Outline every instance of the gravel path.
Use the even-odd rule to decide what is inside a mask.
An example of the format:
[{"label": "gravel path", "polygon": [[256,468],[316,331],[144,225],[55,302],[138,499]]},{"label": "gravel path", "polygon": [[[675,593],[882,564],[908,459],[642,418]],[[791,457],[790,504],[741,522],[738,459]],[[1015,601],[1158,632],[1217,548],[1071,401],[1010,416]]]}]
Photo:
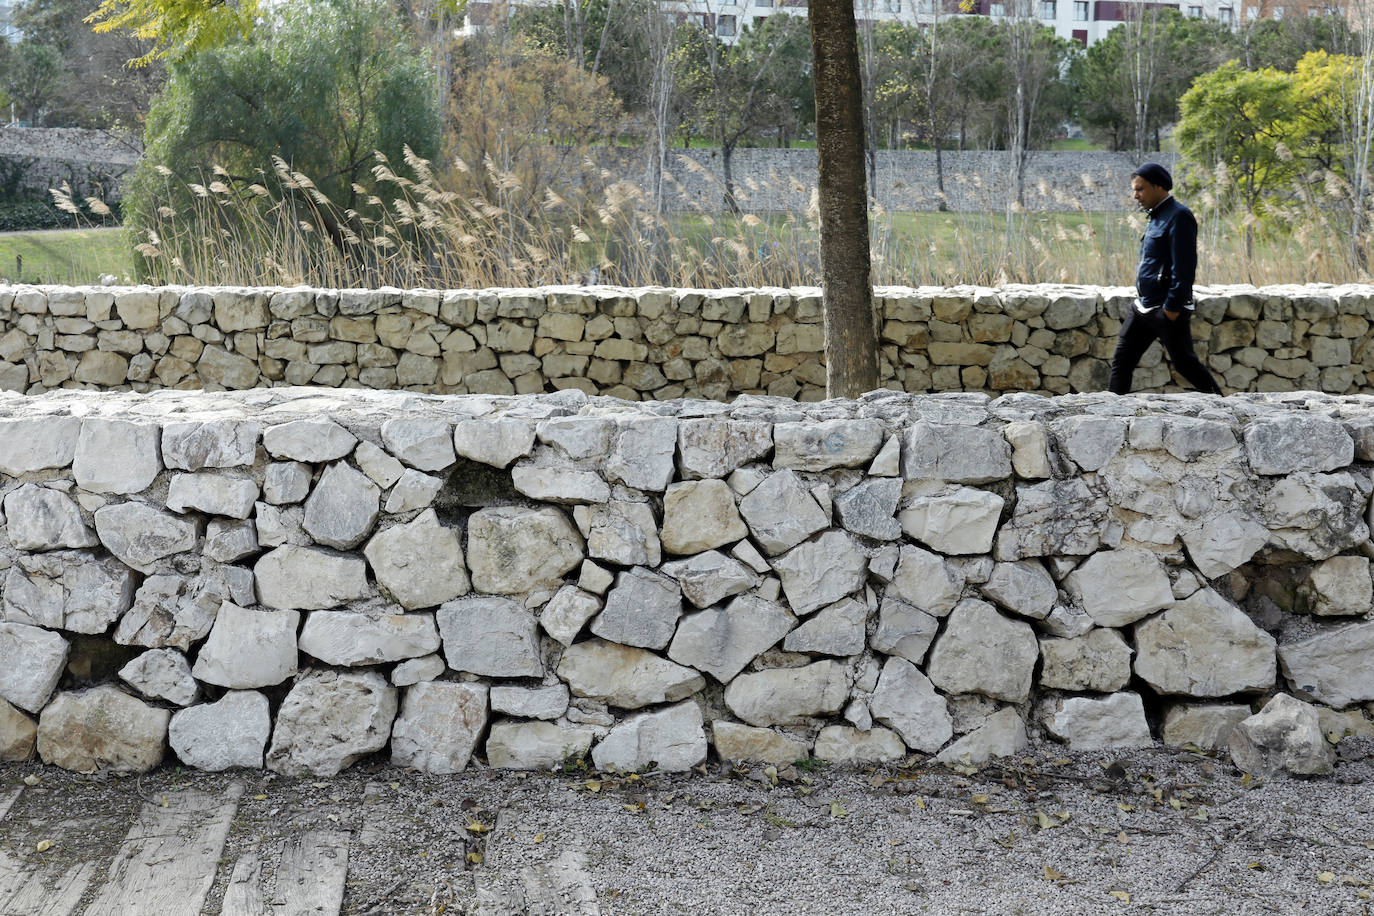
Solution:
[{"label": "gravel path", "polygon": [[[1349,739],[1340,746],[1336,774],[1326,779],[1247,780],[1222,759],[1166,749],[1060,756],[1061,748],[1041,747],[1021,758],[961,774],[914,760],[863,772],[706,766],[691,774],[614,776],[586,771],[540,774],[472,770],[457,777],[427,777],[367,761],[333,779],[293,780],[256,772],[209,775],[169,768],[141,778],[85,778],[30,764],[0,769],[0,869],[0,910],[8,916],[54,911],[54,875],[66,875],[75,907],[56,912],[86,913],[113,879],[112,863],[138,812],[192,798],[240,798],[199,913],[221,914],[237,863],[261,860],[261,894],[271,913],[288,912],[283,878],[303,838],[336,838],[348,859],[340,912],[352,914],[882,914],[1076,914],[1080,913],[1365,914],[1374,908],[1374,739]],[[15,903],[14,886],[25,875],[48,875],[43,909]]]}]

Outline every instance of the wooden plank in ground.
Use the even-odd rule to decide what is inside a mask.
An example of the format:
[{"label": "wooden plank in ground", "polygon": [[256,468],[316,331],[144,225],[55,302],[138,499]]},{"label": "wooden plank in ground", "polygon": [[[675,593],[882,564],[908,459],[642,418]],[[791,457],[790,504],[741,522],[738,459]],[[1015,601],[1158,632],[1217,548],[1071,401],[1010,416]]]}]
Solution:
[{"label": "wooden plank in ground", "polygon": [[23,791],[22,787],[16,789],[9,793],[0,797],[0,822],[4,819],[10,809]]},{"label": "wooden plank in ground", "polygon": [[257,853],[247,853],[235,865],[224,899],[220,916],[337,916],[342,907],[351,834],[346,831],[310,831],[284,842],[276,874],[274,891],[269,894],[264,890],[262,865]]},{"label": "wooden plank in ground", "polygon": [[222,796],[188,789],[165,796],[165,804],[144,804],[109,869],[108,878],[84,913],[88,916],[109,916],[116,913],[136,913],[145,916],[198,916],[215,876],[218,861],[244,786],[233,783]]},{"label": "wooden plank in ground", "polygon": [[267,910],[262,894],[261,875],[261,864],[257,854],[251,852],[243,855],[236,862],[222,902],[221,916],[266,916]]},{"label": "wooden plank in ground", "polygon": [[90,884],[98,865],[92,862],[77,863],[64,869],[59,866],[40,866],[36,868],[26,868],[19,862],[0,852],[0,913],[28,916],[70,916]]},{"label": "wooden plank in ground", "polygon": [[524,892],[526,912],[532,916],[599,916],[600,912],[595,890],[588,872],[586,856],[584,851],[573,849],[565,851],[549,862],[523,869],[521,875]]}]

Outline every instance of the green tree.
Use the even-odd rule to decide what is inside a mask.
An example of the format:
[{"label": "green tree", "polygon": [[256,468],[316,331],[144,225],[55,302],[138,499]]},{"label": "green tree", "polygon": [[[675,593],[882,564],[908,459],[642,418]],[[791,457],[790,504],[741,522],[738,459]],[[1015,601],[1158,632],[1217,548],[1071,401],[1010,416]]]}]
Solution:
[{"label": "green tree", "polygon": [[173,59],[218,46],[250,34],[260,11],[260,0],[103,0],[88,18],[97,33],[125,32],[142,41],[150,42],[152,47],[133,61],[140,66],[160,58]]},{"label": "green tree", "polygon": [[6,90],[18,113],[33,126],[42,126],[45,111],[53,99],[61,78],[61,56],[59,51],[51,45],[33,40],[24,40],[15,46],[11,54],[6,74]]}]

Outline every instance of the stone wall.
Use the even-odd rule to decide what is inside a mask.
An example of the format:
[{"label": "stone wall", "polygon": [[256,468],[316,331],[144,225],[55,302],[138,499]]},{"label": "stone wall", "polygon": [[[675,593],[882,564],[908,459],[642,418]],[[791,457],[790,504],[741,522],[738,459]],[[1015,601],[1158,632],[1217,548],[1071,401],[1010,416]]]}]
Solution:
[{"label": "stone wall", "polygon": [[[377,290],[0,287],[0,389],[35,393],[67,387],[236,389],[289,385],[410,389],[432,393],[536,393],[571,389],[634,400],[697,397],[726,400],[742,394],[770,394],[810,401],[824,396],[822,300],[818,289],[692,290],[569,287],[481,290]],[[1000,288],[879,288],[875,293],[883,347],[880,362],[883,385],[899,390],[1063,393],[1103,390],[1120,318],[1134,296],[1131,288],[1008,286]],[[1199,350],[1228,391],[1316,390],[1340,394],[1363,390],[1374,367],[1374,286],[1251,287],[1199,288],[1194,334]],[[1155,346],[1135,374],[1138,391],[1182,391]]]},{"label": "stone wall", "polygon": [[637,404],[570,391],[536,397],[433,397],[402,393],[290,389],[228,393],[0,395],[0,752],[77,770],[145,771],[172,757],[200,769],[265,766],[280,773],[330,775],[371,753],[429,773],[457,773],[476,757],[495,767],[550,768],[580,757],[603,769],[686,770],[711,756],[784,765],[811,757],[847,766],[927,754],[958,766],[1018,752],[1030,737],[1054,738],[1077,750],[1165,744],[1231,748],[1243,768],[1330,772],[1333,751],[1321,735],[1369,734],[1374,685],[1369,513],[1374,465],[1374,400],[1313,394],[1232,397],[907,395],[889,391],[811,406],[777,398]]},{"label": "stone wall", "polygon": [[0,126],[0,160],[6,168],[19,170],[22,174],[19,184],[24,190],[41,192],[67,182],[79,196],[98,194],[107,201],[120,200],[122,180],[136,165],[142,154],[142,143],[138,137],[116,132],[71,128],[32,128]]}]

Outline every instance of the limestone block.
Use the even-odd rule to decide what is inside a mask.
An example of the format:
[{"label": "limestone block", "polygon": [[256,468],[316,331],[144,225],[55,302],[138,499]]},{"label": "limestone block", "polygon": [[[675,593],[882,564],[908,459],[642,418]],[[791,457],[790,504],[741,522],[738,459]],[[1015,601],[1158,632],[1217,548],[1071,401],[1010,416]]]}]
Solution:
[{"label": "limestone block", "polygon": [[1371,599],[1374,594],[1374,582],[1371,578],[1370,560],[1362,556],[1336,556],[1313,567],[1303,590],[1311,613],[1320,616],[1366,615],[1371,609]]},{"label": "limestone block", "polygon": [[840,712],[848,699],[850,686],[840,663],[829,660],[816,662],[800,668],[776,668],[740,674],[725,688],[724,703],[736,716],[748,724],[761,727],[805,723],[809,718]]},{"label": "limestone block", "polygon": [[906,659],[891,657],[884,664],[877,687],[869,701],[869,707],[874,718],[896,731],[907,746],[925,753],[935,753],[953,734],[953,723],[944,697],[937,693],[931,681]]},{"label": "limestone block", "polygon": [[635,772],[651,765],[660,772],[683,772],[704,761],[707,754],[707,743],[701,709],[694,701],[687,700],[663,710],[638,714],[620,722],[592,749],[592,759],[598,769],[625,772]]},{"label": "limestone block", "polygon": [[403,661],[437,652],[440,647],[440,639],[433,615],[424,613],[406,614],[376,614],[342,611],[315,611],[308,614],[299,638],[299,650],[328,665],[350,667]]},{"label": "limestone block", "polygon": [[529,455],[534,447],[535,429],[533,424],[524,420],[500,418],[472,418],[460,420],[455,426],[453,436],[457,455],[499,468],[506,467],[515,460]]},{"label": "limestone block", "polygon": [[188,706],[195,702],[199,695],[199,689],[185,656],[177,649],[154,649],[143,653],[120,669],[118,676],[145,697],[151,700],[163,699],[177,706]]},{"label": "limestone block", "polygon": [[389,738],[398,707],[397,691],[377,672],[317,670],[302,673],[284,699],[278,713],[266,762],[268,769],[289,776],[333,776],[365,755],[381,750]]},{"label": "limestone block", "polygon": [[703,608],[756,587],[760,581],[759,576],[744,563],[712,549],[683,560],[671,561],[660,566],[660,572],[676,580],[685,598],[698,608]]},{"label": "limestone block", "polygon": [[0,699],[0,761],[13,762],[25,762],[33,755],[36,741],[37,724],[5,700]]},{"label": "limestone block", "polygon": [[1374,649],[1374,621],[1366,621],[1321,631],[1314,635],[1280,647],[1277,652],[1283,673],[1295,695],[1339,709],[1357,703],[1374,700],[1374,667],[1367,662]]},{"label": "limestone block", "polygon": [[534,500],[546,502],[567,503],[605,503],[610,497],[610,488],[598,473],[575,468],[523,462],[512,469],[512,481],[518,491]]},{"label": "limestone block", "polygon": [[934,643],[927,666],[927,673],[934,684],[948,694],[975,693],[1013,703],[1023,702],[1028,698],[1033,670],[1039,655],[1038,642],[1029,624],[1002,616],[988,603],[975,599],[965,599],[951,611],[944,631]]},{"label": "limestone block", "polygon": [[333,420],[321,418],[292,421],[270,427],[263,432],[263,446],[274,458],[309,463],[320,463],[340,460],[352,452],[358,441],[357,437]]},{"label": "limestone block", "polygon": [[1085,751],[1145,747],[1153,744],[1140,695],[1130,692],[1122,692],[1098,699],[1076,697],[1057,700],[1052,705],[1052,713],[1044,719],[1045,728],[1054,736],[1066,742],[1072,751]]},{"label": "limestone block", "polygon": [[677,702],[701,690],[706,682],[700,673],[645,650],[592,639],[571,645],[564,653],[557,669],[557,676],[567,683],[573,695],[601,701],[615,707],[633,709],[653,704]]},{"label": "limestone block", "polygon": [[179,710],[172,715],[168,732],[169,744],[183,764],[201,770],[217,772],[236,767],[259,769],[263,767],[263,754],[272,728],[267,697],[256,691],[228,691],[220,700]]},{"label": "limestone block", "polygon": [[595,732],[589,728],[570,727],[542,721],[519,722],[501,721],[492,725],[485,745],[488,765],[496,769],[549,770],[559,768],[567,759],[582,760],[589,751]]},{"label": "limestone block", "polygon": [[635,567],[617,575],[615,585],[606,596],[603,611],[591,622],[591,631],[604,639],[625,645],[660,650],[669,644],[682,613],[681,593],[676,581],[644,567]]},{"label": "limestone block", "polygon": [[474,588],[479,591],[497,594],[521,594],[539,587],[558,583],[564,574],[578,565],[585,557],[584,544],[575,527],[561,511],[553,507],[534,509],[513,506],[480,509],[469,518],[467,558]]},{"label": "limestone block", "polygon": [[544,670],[540,655],[535,617],[520,604],[507,598],[474,595],[445,602],[435,614],[449,668],[474,674],[496,677],[542,677]]},{"label": "limestone block", "polygon": [[367,597],[370,593],[366,578],[366,564],[363,558],[315,548],[284,545],[271,551],[259,559],[253,570],[258,598],[263,605],[273,608],[306,610],[327,609]]},{"label": "limestone block", "polygon": [[1250,421],[1244,429],[1244,444],[1247,457],[1254,472],[1260,475],[1280,475],[1300,471],[1331,471],[1348,466],[1354,458],[1354,440],[1339,421],[1320,415],[1302,412],[1294,412],[1285,416],[1265,415]]},{"label": "limestone block", "polygon": [[888,437],[885,443],[868,467],[867,476],[872,477],[896,478],[900,476],[900,462],[901,440],[899,436],[893,435]]},{"label": "limestone block", "polygon": [[523,718],[553,720],[563,715],[569,707],[569,690],[565,684],[533,688],[501,685],[491,687],[490,702],[492,711]]},{"label": "limestone block", "polygon": [[1217,421],[1185,417],[1169,417],[1166,421],[1162,443],[1166,451],[1179,460],[1190,462],[1206,456],[1221,454],[1239,445],[1236,435],[1231,425]]},{"label": "limestone block", "polygon": [[965,582],[963,573],[938,555],[914,545],[903,544],[898,552],[899,559],[890,584],[890,594],[915,607],[937,617],[944,617],[957,604],[962,594]]},{"label": "limestone block", "polygon": [[922,420],[908,427],[903,437],[902,474],[908,480],[938,480],[960,483],[987,483],[1012,476],[1011,447],[999,431],[972,426],[932,423]]},{"label": "limestone block", "polygon": [[172,474],[167,497],[167,507],[174,512],[183,514],[189,511],[197,511],[238,519],[247,519],[252,512],[254,504],[259,494],[258,485],[250,478],[218,472],[196,472]]},{"label": "limestone block", "polygon": [[1003,427],[1003,434],[1012,448],[1012,465],[1016,478],[1028,480],[1044,479],[1051,476],[1052,472],[1049,460],[1049,444],[1047,431],[1042,424],[1033,422],[1012,422]]},{"label": "limestone block", "polygon": [[428,475],[408,468],[394,486],[387,499],[385,506],[386,513],[397,514],[430,507],[444,486],[444,480],[440,477]]},{"label": "limestone block", "polygon": [[1047,617],[1036,623],[1037,628],[1048,635],[1063,638],[1073,638],[1084,635],[1096,627],[1095,622],[1087,613],[1074,606],[1061,604],[1055,606]]},{"label": "limestone block", "polygon": [[1139,548],[1121,548],[1116,550],[1096,552],[1064,579],[1065,588],[1100,627],[1124,626],[1174,604],[1174,599],[1168,575],[1159,557],[1151,551]]},{"label": "limestone block", "polygon": [[918,495],[908,501],[899,516],[902,531],[925,544],[933,550],[948,555],[986,554],[990,551],[1004,503],[1003,497],[987,491],[965,487]]},{"label": "limestone block", "polygon": [[192,523],[138,502],[128,502],[102,507],[94,512],[95,525],[100,541],[109,551],[126,564],[141,572],[151,573],[156,562],[165,557],[192,549],[196,546],[196,526]]},{"label": "limestone block", "polygon": [[652,508],[648,503],[623,500],[612,500],[601,505],[576,506],[573,510],[574,520],[586,540],[588,556],[622,565],[640,565],[657,566],[661,559],[662,546]]},{"label": "limestone block", "polygon": [[436,653],[398,663],[392,670],[390,680],[394,686],[403,687],[422,682],[436,679],[446,671],[447,667],[442,657]]},{"label": "limestone block", "polygon": [[841,526],[852,533],[877,540],[894,541],[901,535],[902,527],[895,516],[902,491],[901,481],[896,476],[863,481],[840,495],[833,503]]},{"label": "limestone block", "polygon": [[572,584],[566,584],[557,592],[544,608],[539,617],[540,626],[552,637],[565,646],[571,646],[585,624],[601,611],[602,601],[597,595]]},{"label": "limestone block", "polygon": [[661,536],[664,549],[674,554],[694,554],[737,541],[750,533],[735,504],[733,492],[725,482],[717,479],[706,479],[669,485],[664,496],[664,518]]},{"label": "limestone block", "polygon": [[830,530],[800,545],[772,562],[793,613],[803,616],[839,600],[862,588],[866,579],[868,557],[852,535],[842,531]]},{"label": "limestone block", "polygon": [[712,724],[712,742],[721,760],[770,764],[780,766],[809,757],[809,747],[806,742],[770,729],[745,725],[717,718]]},{"label": "limestone block", "polygon": [[208,638],[201,648],[192,672],[198,680],[233,689],[249,689],[276,685],[292,677],[297,672],[297,632],[301,615],[295,611],[261,611],[242,608],[227,601],[220,606]]},{"label": "limestone block", "polygon": [[832,725],[822,728],[818,735],[812,752],[815,758],[842,767],[857,767],[899,760],[906,756],[906,748],[899,736],[891,730],[879,727],[863,730],[847,726]]},{"label": "limestone block", "polygon": [[1164,744],[1175,747],[1192,746],[1205,750],[1221,750],[1229,747],[1231,732],[1237,724],[1251,715],[1250,706],[1237,704],[1173,704],[1166,712],[1161,731],[1161,738]]},{"label": "limestone block", "polygon": [[[735,598],[723,608],[710,608],[685,616],[678,626],[668,651],[669,659],[709,674],[723,684],[728,683],[756,657],[776,644],[796,625],[796,618],[779,605],[754,596],[744,595]],[[610,638],[603,632],[598,632],[604,638]]]},{"label": "limestone block", "polygon": [[83,633],[103,633],[132,603],[135,591],[135,575],[116,559],[96,556],[92,553],[59,551],[35,555],[19,555],[4,577],[3,602],[4,618],[9,621]]},{"label": "limestone block", "polygon": [[865,627],[868,611],[865,605],[851,598],[846,598],[822,609],[800,626],[788,633],[783,643],[784,651],[837,656],[854,656],[862,652],[865,644]]},{"label": "limestone block", "polygon": [[84,690],[59,693],[43,710],[39,720],[36,743],[39,756],[45,763],[80,773],[93,773],[102,770],[125,774],[149,772],[160,763],[165,752],[170,711],[146,704],[109,684]]},{"label": "limestone block", "polygon": [[367,441],[362,441],[355,448],[353,457],[360,469],[380,487],[387,488],[396,483],[404,473],[405,467],[397,460],[377,445]]},{"label": "limestone block", "polygon": [[343,463],[335,463],[326,468],[305,503],[304,528],[317,543],[343,550],[353,548],[363,541],[371,532],[376,523],[380,510],[380,489],[364,474]]},{"label": "limestone block", "polygon": [[1058,421],[1053,428],[1062,453],[1071,460],[1083,471],[1092,472],[1101,470],[1120,449],[1124,442],[1127,426],[1126,421],[1118,417],[1074,416]]},{"label": "limestone block", "polygon": [[206,422],[181,422],[165,424],[162,431],[162,459],[167,468],[179,470],[196,471],[208,468],[223,468],[248,466],[254,463],[260,430],[259,424],[249,421],[218,420]]},{"label": "limestone block", "polygon": [[599,463],[605,461],[609,454],[611,442],[616,430],[615,420],[603,417],[579,417],[555,418],[543,421],[536,426],[536,437],[540,442],[552,446],[568,458],[575,461],[586,459]]},{"label": "limestone block", "polygon": [[1240,692],[1268,690],[1276,682],[1275,639],[1255,625],[1246,614],[1212,589],[1203,589],[1178,602],[1162,614],[1134,625],[1136,652],[1134,672],[1158,692],[1199,697],[1218,697]]},{"label": "limestone block", "polygon": [[413,685],[407,689],[391,733],[391,761],[393,765],[410,767],[422,772],[437,775],[448,775],[460,772],[465,768],[487,723],[488,688],[485,684],[430,681]]},{"label": "limestone block", "polygon": [[18,623],[0,622],[0,689],[0,697],[22,710],[35,714],[44,707],[57,685],[66,666],[69,652],[69,643],[59,634],[42,628]]},{"label": "limestone block", "polygon": [[[233,599],[235,590],[225,567],[188,578],[176,575],[156,575],[147,577],[138,587],[131,606],[120,618],[114,636],[115,642],[122,645],[139,645],[153,648],[168,646],[185,650],[208,634],[222,601]],[[245,595],[240,596],[242,603],[252,603],[251,574]]]},{"label": "limestone block", "polygon": [[1037,620],[1044,620],[1054,608],[1058,595],[1054,580],[1038,559],[996,563],[988,580],[979,587],[982,593],[1003,608],[1021,616]]},{"label": "limestone block", "polygon": [[1039,685],[1044,688],[1072,691],[1114,692],[1124,688],[1130,678],[1132,651],[1118,631],[1111,629],[1096,629],[1082,636],[1068,639],[1048,638],[1040,640],[1041,670]]},{"label": "limestone block", "polygon": [[1229,744],[1233,763],[1244,772],[1262,775],[1271,775],[1281,769],[1293,774],[1308,775],[1327,775],[1334,770],[1335,751],[1322,734],[1316,708],[1287,694],[1280,693],[1268,702],[1260,712],[1243,720],[1232,729]]},{"label": "limestone block", "polygon": [[679,469],[684,479],[724,478],[739,467],[767,456],[773,450],[773,430],[771,422],[732,420],[722,416],[680,420],[678,428]]},{"label": "limestone block", "polygon": [[1007,707],[999,710],[987,718],[981,725],[948,746],[935,757],[936,762],[954,765],[980,765],[994,758],[1012,757],[1024,751],[1029,745],[1025,724],[1015,709]]},{"label": "limestone block", "polygon": [[78,444],[82,421],[71,417],[39,417],[35,418],[7,418],[0,421],[0,473],[14,477],[49,468],[64,468],[72,464]]},{"label": "limestone block", "polygon": [[1358,547],[1368,539],[1370,532],[1365,516],[1369,493],[1369,481],[1348,473],[1326,475],[1295,473],[1277,479],[1260,498],[1256,507],[1260,519],[1269,529],[1271,543],[1313,560],[1322,560]]},{"label": "limestone block", "polygon": [[409,609],[437,606],[451,599],[467,594],[470,588],[458,531],[441,525],[433,509],[427,509],[410,522],[392,526],[373,536],[363,551],[381,589],[403,607]]},{"label": "limestone block", "polygon": [[1248,562],[1269,541],[1269,532],[1265,527],[1241,512],[1229,512],[1210,519],[1199,528],[1183,534],[1182,539],[1194,566],[1207,578],[1216,578]]},{"label": "limestone block", "polygon": [[40,551],[94,546],[98,542],[83,520],[78,506],[71,498],[56,490],[30,484],[25,484],[5,495],[3,502],[7,534],[12,545],[19,550]]},{"label": "limestone block", "polygon": [[259,548],[255,524],[251,521],[232,521],[221,519],[213,519],[207,525],[203,551],[204,556],[221,563],[231,563],[257,552]]},{"label": "limestone block", "polygon": [[663,492],[673,478],[678,422],[674,417],[636,417],[617,422],[615,438],[604,467],[605,474],[612,483],[619,483],[631,488],[652,492]]},{"label": "limestone block", "polygon": [[292,504],[302,502],[309,494],[312,476],[310,466],[299,462],[274,462],[267,465],[263,487],[263,497],[269,504],[278,505]]},{"label": "limestone block", "polygon": [[774,448],[773,467],[816,472],[834,469],[863,467],[873,460],[884,443],[885,433],[881,422],[873,419],[859,420],[836,419],[817,422],[777,423],[773,429]]},{"label": "limestone block", "polygon": [[1108,529],[1109,502],[1079,477],[1019,487],[1011,518],[1002,524],[996,541],[994,553],[997,560],[1014,560],[1043,556],[1081,556],[1093,553],[1101,545],[1104,531]]},{"label": "limestone block", "polygon": [[162,431],[155,425],[116,419],[88,418],[83,421],[72,464],[73,473],[78,486],[91,493],[118,494],[137,493],[149,487],[162,468],[159,445]]},{"label": "limestone block", "polygon": [[453,431],[448,422],[439,420],[396,418],[384,422],[380,429],[383,442],[387,450],[405,464],[422,471],[441,471],[453,464],[456,460]]},{"label": "limestone block", "polygon": [[[73,375],[75,381],[103,388],[112,388],[125,384],[128,375],[129,363],[127,358],[117,353],[105,351],[89,350],[82,354]],[[202,355],[201,365],[203,376],[206,359]],[[207,376],[207,380],[220,383],[218,379]],[[256,377],[256,366],[252,368]]]}]

